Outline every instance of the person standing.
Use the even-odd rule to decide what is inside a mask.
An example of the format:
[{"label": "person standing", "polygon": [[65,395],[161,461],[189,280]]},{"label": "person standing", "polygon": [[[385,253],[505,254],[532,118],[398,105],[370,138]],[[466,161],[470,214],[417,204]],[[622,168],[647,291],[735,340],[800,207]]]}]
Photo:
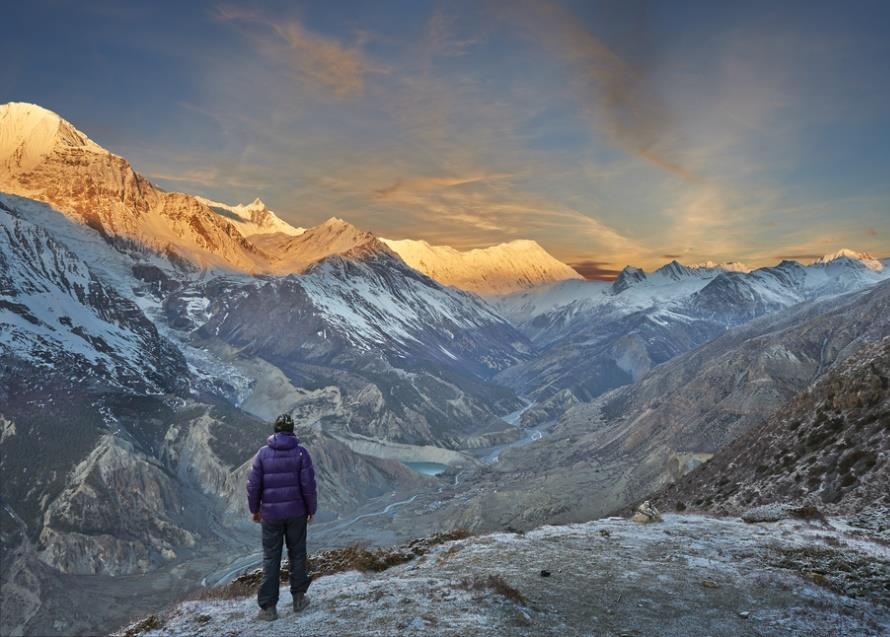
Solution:
[{"label": "person standing", "polygon": [[248,505],[253,521],[262,524],[263,574],[257,598],[260,609],[256,619],[268,621],[277,620],[277,604],[279,596],[282,547],[286,543],[290,565],[289,583],[292,595],[294,612],[299,613],[310,604],[306,594],[311,582],[306,570],[306,549],[307,525],[317,513],[317,493],[313,464],[308,451],[302,447],[294,433],[294,422],[289,414],[282,414],[274,422],[274,434],[268,437],[266,445],[259,450],[254,458],[247,480]]}]

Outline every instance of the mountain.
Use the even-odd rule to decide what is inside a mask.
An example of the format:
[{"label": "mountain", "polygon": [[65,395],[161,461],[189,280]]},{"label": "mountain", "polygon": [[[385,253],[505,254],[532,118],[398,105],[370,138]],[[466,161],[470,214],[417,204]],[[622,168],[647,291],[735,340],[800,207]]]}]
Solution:
[{"label": "mountain", "polygon": [[534,342],[540,352],[534,359],[502,372],[497,381],[540,402],[553,398],[560,406],[571,400],[587,401],[614,387],[633,382],[654,367],[723,333],[727,329],[810,300],[822,299],[877,284],[890,276],[887,270],[874,271],[860,261],[843,255],[806,266],[790,261],[748,272],[684,266],[675,260],[650,273],[627,266],[610,287],[575,281],[562,282],[497,299],[494,306]]},{"label": "mountain", "polygon": [[281,274],[300,272],[313,263],[331,255],[343,254],[366,243],[378,241],[372,233],[364,231],[341,219],[333,217],[323,223],[307,230],[297,236],[292,236],[280,233],[254,236],[253,240],[257,245],[277,259],[276,271]]},{"label": "mountain", "polygon": [[751,321],[652,369],[633,385],[623,386],[557,414],[557,424],[538,441],[517,450],[505,449],[492,469],[478,471],[465,481],[460,503],[430,511],[429,525],[468,525],[472,528],[527,528],[539,523],[568,522],[598,517],[620,509],[675,480],[765,420],[775,411],[862,347],[890,334],[890,281],[863,290],[815,302],[809,302]]},{"label": "mountain", "polygon": [[[295,388],[277,402],[282,409],[295,410],[325,429],[352,437],[352,444],[365,445],[354,436],[412,445],[434,445],[455,449],[484,446],[489,435],[516,435],[516,430],[499,418],[522,405],[512,392],[489,382],[494,373],[529,357],[532,349],[527,340],[474,295],[444,286],[410,268],[382,242],[366,237],[365,243],[312,264],[302,275],[245,281],[231,278],[197,282],[174,293],[165,302],[167,320],[198,348],[238,352],[230,363],[237,366],[264,364],[260,379],[270,375]],[[296,239],[321,235],[352,236],[345,228],[331,224],[317,233],[311,230]],[[251,391],[263,391],[261,379]]]},{"label": "mountain", "polygon": [[264,270],[269,258],[240,234],[237,228],[196,198],[188,195],[162,191],[136,172],[126,160],[105,150],[56,114],[35,105],[19,103],[0,104],[0,190],[50,203],[73,220],[91,226],[111,240],[126,240],[154,253],[169,254],[199,267],[219,267],[251,272]]},{"label": "mountain", "polygon": [[713,458],[666,489],[657,499],[660,506],[675,508],[678,501],[693,508],[737,514],[757,505],[814,503],[822,511],[864,518],[868,512],[875,512],[875,520],[886,520],[890,505],[886,487],[890,480],[890,379],[890,335],[865,345],[777,411],[766,421],[719,450]]},{"label": "mountain", "polygon": [[884,269],[884,264],[867,253],[844,248],[836,252],[824,255],[814,262],[815,265],[827,265],[842,259],[859,262],[870,270],[879,272]]},{"label": "mountain", "polygon": [[434,246],[425,241],[411,240],[389,240],[382,240],[409,265],[443,284],[485,295],[503,295],[557,281],[583,278],[575,270],[554,258],[534,241],[518,240],[481,249],[459,251],[448,246]]},{"label": "mountain", "polygon": [[305,230],[304,228],[294,227],[281,219],[258,198],[249,204],[242,204],[230,205],[214,201],[199,196],[195,198],[218,214],[224,217],[234,224],[243,236],[248,237],[259,234],[278,233],[294,236],[302,234]]},{"label": "mountain", "polygon": [[714,262],[709,260],[708,261],[688,266],[694,269],[713,270],[719,270],[735,272],[750,272],[752,269],[745,264],[740,262]]},{"label": "mountain", "polygon": [[[110,153],[57,114],[33,104],[9,103],[0,105],[0,191],[49,203],[75,222],[91,226],[112,241],[176,259],[181,265],[251,273],[287,274],[300,271],[325,256],[341,253],[367,240],[368,234],[334,217],[303,237],[304,231],[283,221],[257,198],[252,204],[231,205],[182,193],[166,192],[135,171],[126,159]],[[408,240],[387,242],[410,266],[445,284],[486,295],[503,294],[553,281],[582,278],[571,268],[555,259],[533,241],[515,241],[487,248],[461,252],[445,246],[432,246],[425,242]]]},{"label": "mountain", "polygon": [[79,257],[41,228],[14,216],[6,209],[0,208],[0,352],[5,360],[19,359],[42,368],[138,391],[151,393],[171,391],[182,386],[186,363],[179,351],[159,334],[154,324],[146,318],[138,306],[101,281]]}]

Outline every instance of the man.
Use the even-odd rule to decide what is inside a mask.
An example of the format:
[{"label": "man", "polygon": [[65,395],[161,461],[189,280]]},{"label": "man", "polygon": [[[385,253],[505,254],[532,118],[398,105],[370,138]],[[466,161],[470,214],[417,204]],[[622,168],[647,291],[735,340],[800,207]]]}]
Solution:
[{"label": "man", "polygon": [[274,434],[267,439],[267,444],[256,453],[247,481],[248,506],[254,521],[262,524],[263,565],[263,577],[258,593],[259,612],[256,618],[268,621],[277,619],[277,604],[279,596],[282,543],[286,542],[290,566],[290,585],[295,613],[301,612],[310,604],[305,595],[311,581],[306,572],[306,527],[316,513],[317,499],[315,476],[311,459],[306,449],[302,447],[294,433],[294,423],[289,414],[281,414],[274,423]]}]

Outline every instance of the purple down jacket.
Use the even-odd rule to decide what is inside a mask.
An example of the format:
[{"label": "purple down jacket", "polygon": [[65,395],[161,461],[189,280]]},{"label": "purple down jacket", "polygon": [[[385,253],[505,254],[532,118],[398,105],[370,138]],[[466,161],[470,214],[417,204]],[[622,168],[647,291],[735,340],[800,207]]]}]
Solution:
[{"label": "purple down jacket", "polygon": [[267,439],[267,445],[260,449],[255,457],[248,476],[247,487],[248,504],[250,512],[255,513],[259,510],[263,519],[277,520],[316,514],[317,498],[315,476],[311,459],[307,450],[299,445],[299,439],[291,432],[278,432]]}]

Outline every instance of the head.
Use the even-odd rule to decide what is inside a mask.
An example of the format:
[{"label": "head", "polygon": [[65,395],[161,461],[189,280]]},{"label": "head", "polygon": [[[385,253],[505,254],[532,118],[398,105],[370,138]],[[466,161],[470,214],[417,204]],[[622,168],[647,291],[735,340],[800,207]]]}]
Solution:
[{"label": "head", "polygon": [[274,423],[274,432],[293,432],[294,430],[295,424],[290,414],[284,413],[277,417]]}]

